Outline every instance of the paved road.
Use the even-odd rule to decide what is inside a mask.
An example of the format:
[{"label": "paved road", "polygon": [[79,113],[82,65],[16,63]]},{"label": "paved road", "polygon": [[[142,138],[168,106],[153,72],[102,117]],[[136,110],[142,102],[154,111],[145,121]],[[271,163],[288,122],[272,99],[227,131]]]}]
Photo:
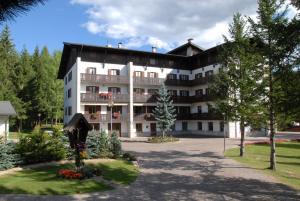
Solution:
[{"label": "paved road", "polygon": [[[127,142],[123,144],[124,149],[135,153],[139,158],[139,162],[142,171],[136,182],[129,186],[125,187],[121,187],[112,191],[102,192],[82,195],[68,196],[2,196],[2,200],[88,200],[169,200],[240,200],[300,200],[300,193],[282,184],[277,183],[275,179],[261,173],[257,170],[245,167],[229,159],[225,159],[222,155],[223,145],[223,139],[200,139],[181,139],[179,143],[157,144],[152,144],[141,142]],[[228,147],[236,146],[237,141],[232,140],[228,140]]]}]

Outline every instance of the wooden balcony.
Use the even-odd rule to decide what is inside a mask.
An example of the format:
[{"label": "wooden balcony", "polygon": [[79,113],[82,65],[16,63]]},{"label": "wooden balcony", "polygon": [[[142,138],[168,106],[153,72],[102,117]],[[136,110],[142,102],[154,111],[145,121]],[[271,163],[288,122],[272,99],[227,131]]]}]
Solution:
[{"label": "wooden balcony", "polygon": [[148,85],[157,86],[161,86],[165,81],[166,80],[162,78],[158,78],[144,77],[134,77],[133,80],[134,85],[139,86],[137,85],[141,86]]},{"label": "wooden balcony", "polygon": [[193,81],[192,79],[193,85],[192,83],[193,86],[206,84],[212,81],[213,79],[213,74],[212,76],[208,76],[194,79]]},{"label": "wooden balcony", "polygon": [[80,78],[82,83],[87,83],[104,84],[128,84],[129,82],[129,80],[127,76],[111,75],[92,74],[91,74],[81,73]]},{"label": "wooden balcony", "polygon": [[200,102],[213,101],[214,99],[215,98],[211,95],[208,95],[204,94],[205,95],[196,95],[192,97],[194,103],[195,102]]},{"label": "wooden balcony", "polygon": [[[111,113],[109,112],[106,114],[84,114],[85,117],[89,123],[96,123],[107,122],[111,122]],[[117,115],[113,114],[112,119],[113,124],[115,122],[127,121],[127,116],[123,114],[119,114]]]},{"label": "wooden balcony", "polygon": [[182,114],[177,114],[177,115],[176,119],[179,120],[222,120],[223,118],[221,114],[213,113],[190,113],[184,114],[184,113]]},{"label": "wooden balcony", "polygon": [[[110,99],[109,98],[104,96],[100,96],[99,94],[95,93],[81,93],[81,102],[98,103],[109,103]],[[114,94],[113,93],[112,98],[115,104],[116,103],[128,103],[129,101],[129,95],[127,94]]]},{"label": "wooden balcony", "polygon": [[151,113],[142,113],[138,114],[134,114],[134,121],[156,121],[154,115]]}]

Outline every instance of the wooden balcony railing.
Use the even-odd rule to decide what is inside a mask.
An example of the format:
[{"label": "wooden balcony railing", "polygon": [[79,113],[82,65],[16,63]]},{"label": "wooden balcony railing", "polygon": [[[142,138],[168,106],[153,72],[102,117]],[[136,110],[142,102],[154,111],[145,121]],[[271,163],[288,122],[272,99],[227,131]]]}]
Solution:
[{"label": "wooden balcony railing", "polygon": [[[110,99],[108,97],[102,96],[101,96],[97,93],[81,93],[81,102],[99,103],[108,103]],[[113,93],[112,98],[115,103],[118,102],[126,103],[129,102],[129,95],[127,94],[114,94]]]},{"label": "wooden balcony railing", "polygon": [[176,119],[179,120],[222,120],[223,118],[221,114],[213,113],[184,113],[182,114],[177,114],[177,115]]},{"label": "wooden balcony railing", "polygon": [[[85,117],[89,123],[96,123],[107,122],[111,122],[111,113],[109,112],[106,114],[84,114]],[[114,122],[126,121],[127,120],[127,116],[123,114],[119,114],[117,115],[113,114],[112,119],[113,123]]]},{"label": "wooden balcony railing", "polygon": [[104,83],[119,84],[128,84],[129,82],[129,80],[127,76],[111,75],[92,74],[89,74],[81,73],[81,82],[97,83],[106,84]]},{"label": "wooden balcony railing", "polygon": [[[165,85],[170,86],[193,86],[197,85],[206,84],[211,81],[213,80],[213,76],[207,76],[209,77],[196,78],[198,79],[191,80],[169,79],[160,78],[142,77],[134,77],[133,80],[134,85],[148,85],[159,86],[165,83]],[[126,76],[112,75],[90,74],[82,73],[80,74],[81,82],[85,83],[114,84],[129,84],[129,78]]]}]

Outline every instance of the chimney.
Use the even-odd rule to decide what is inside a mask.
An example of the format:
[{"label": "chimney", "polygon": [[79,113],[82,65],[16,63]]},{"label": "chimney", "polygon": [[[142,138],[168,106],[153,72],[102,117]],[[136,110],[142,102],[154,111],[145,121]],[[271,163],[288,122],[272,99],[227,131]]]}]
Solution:
[{"label": "chimney", "polygon": [[152,52],[155,53],[157,52],[157,48],[154,46],[152,46]]},{"label": "chimney", "polygon": [[122,48],[122,42],[119,42],[118,44],[118,48]]},{"label": "chimney", "polygon": [[193,39],[194,38],[189,38],[188,41],[188,43],[191,43]]}]

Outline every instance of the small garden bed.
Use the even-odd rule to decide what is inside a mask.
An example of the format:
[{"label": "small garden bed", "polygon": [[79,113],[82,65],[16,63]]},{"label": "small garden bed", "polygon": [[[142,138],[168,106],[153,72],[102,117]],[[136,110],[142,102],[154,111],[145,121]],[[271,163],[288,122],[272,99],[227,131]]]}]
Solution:
[{"label": "small garden bed", "polygon": [[[49,165],[43,167],[27,168],[16,172],[1,176],[0,177],[1,182],[0,187],[0,194],[24,194],[47,195],[58,195],[67,194],[84,193],[108,190],[111,190],[113,187],[95,179],[91,178],[82,180],[74,178],[75,179],[68,179],[62,178],[57,175],[60,170],[65,169],[71,170],[75,168],[74,163],[69,163],[65,164],[58,164],[49,166]],[[131,162],[123,160],[113,160],[111,161],[96,163],[87,163],[86,167],[90,169],[97,169],[101,170],[101,177],[105,180],[119,184],[127,185],[134,182],[139,172],[137,168]]]},{"label": "small garden bed", "polygon": [[270,145],[264,143],[254,144],[245,146],[245,156],[240,158],[239,153],[239,148],[235,148],[227,150],[225,154],[226,156],[231,158],[237,161],[245,164],[248,166],[258,169],[260,169],[271,175],[276,177],[284,183],[293,187],[300,190],[300,161],[299,163],[300,157],[299,153],[300,147],[300,142],[284,142],[276,143],[277,166],[277,170],[273,171],[268,169],[269,165],[270,149]]},{"label": "small garden bed", "polygon": [[171,136],[164,136],[166,137],[158,136],[154,136],[156,137],[152,137],[148,139],[148,142],[151,143],[159,143],[174,142],[179,141],[179,138],[178,138]]}]

